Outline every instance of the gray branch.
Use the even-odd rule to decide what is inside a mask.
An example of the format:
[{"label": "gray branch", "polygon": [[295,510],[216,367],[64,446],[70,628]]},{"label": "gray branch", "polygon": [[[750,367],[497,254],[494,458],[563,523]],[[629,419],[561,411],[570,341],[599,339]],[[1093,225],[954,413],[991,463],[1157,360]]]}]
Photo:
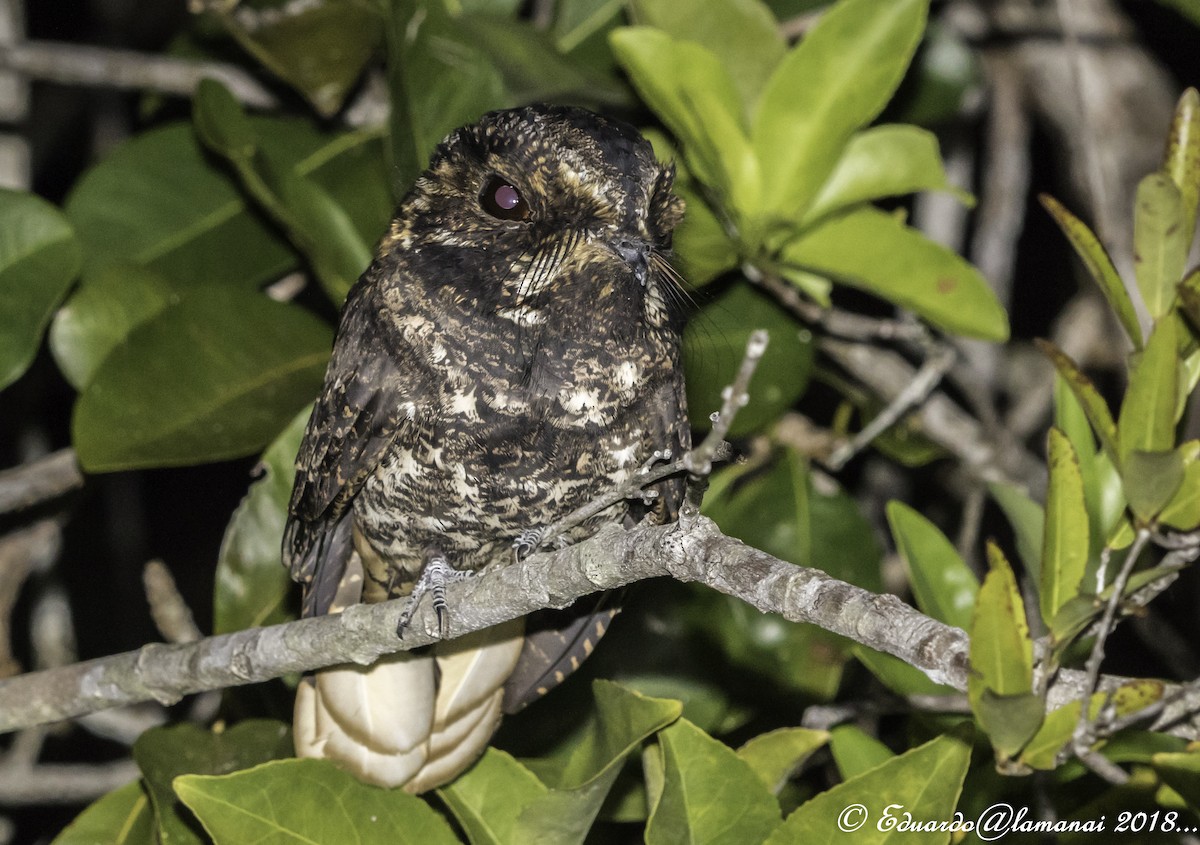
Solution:
[{"label": "gray branch", "polygon": [[[810,623],[896,657],[921,670],[934,681],[965,691],[968,671],[968,641],[966,633],[925,616],[892,595],[875,594],[836,579],[820,571],[788,564],[722,534],[712,521],[693,513],[685,513],[680,524],[664,526],[643,525],[627,532],[613,526],[586,542],[552,553],[533,555],[525,561],[449,587],[450,636],[457,636],[545,608],[563,608],[585,595],[652,577],[666,576],[701,583],[791,621]],[[148,700],[171,703],[190,693],[264,681],[278,676],[343,663],[368,664],[385,654],[426,645],[436,640],[437,619],[428,603],[421,605],[402,641],[393,634],[406,599],[352,607],[340,615],[321,617],[213,637],[189,644],[150,644],[136,651],[0,681],[0,733]],[[1195,695],[1182,697],[1158,716],[1157,725],[1174,725],[1173,732],[1192,737],[1191,725],[1178,723],[1196,708]],[[1064,703],[1081,689],[1082,672],[1061,672],[1050,692],[1051,702]],[[1122,679],[1107,677],[1101,687],[1117,685]]]}]

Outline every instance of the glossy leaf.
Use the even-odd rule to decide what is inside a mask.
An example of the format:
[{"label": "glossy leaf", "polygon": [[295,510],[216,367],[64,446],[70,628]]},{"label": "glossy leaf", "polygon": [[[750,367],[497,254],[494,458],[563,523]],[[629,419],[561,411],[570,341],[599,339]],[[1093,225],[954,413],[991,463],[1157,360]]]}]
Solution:
[{"label": "glossy leaf", "polygon": [[990,493],[1003,512],[1014,532],[1017,551],[1026,568],[1035,582],[1040,581],[1040,574],[1045,518],[1043,507],[1028,496],[1026,492],[1016,486],[1002,482],[991,482],[988,487]]},{"label": "glossy leaf", "polygon": [[847,781],[865,773],[890,760],[896,756],[887,746],[855,725],[840,725],[833,730],[830,742],[830,748],[835,763],[843,781]]},{"label": "glossy leaf", "polygon": [[661,29],[677,40],[696,42],[711,51],[729,72],[744,104],[755,103],[772,73],[788,51],[777,22],[768,7],[758,0],[634,0],[629,4],[632,21]]},{"label": "glossy leaf", "polygon": [[582,843],[624,762],[650,736],[679,718],[682,707],[678,701],[649,698],[606,680],[593,683],[596,710],[565,758],[530,761],[527,767],[501,751],[489,750],[473,768],[438,792],[475,845],[486,843],[533,842]]},{"label": "glossy leaf", "polygon": [[941,157],[937,137],[932,133],[915,126],[901,125],[882,125],[863,130],[850,138],[828,179],[823,185],[801,222],[801,226],[807,226],[827,215],[860,203],[927,190],[952,192],[965,201],[971,197],[948,183]]},{"label": "glossy leaf", "polygon": [[1060,375],[1079,401],[1103,449],[1115,458],[1119,455],[1117,426],[1106,403],[1090,380],[1066,354],[1048,341],[1039,339],[1035,341],[1040,349],[1051,361]]},{"label": "glossy leaf", "polygon": [[[897,832],[889,827],[882,815],[892,804],[901,807],[895,821],[903,820],[901,813],[911,813],[914,819],[947,820],[953,818],[970,760],[971,744],[967,729],[955,729],[815,796],[790,815],[782,826],[766,840],[765,845],[807,845],[817,842],[830,843],[848,841],[872,845],[901,841]],[[858,804],[868,809],[866,815],[849,814],[846,809]],[[948,834],[934,834],[938,838],[929,840],[945,842]],[[846,825],[862,825],[848,830]]]},{"label": "glossy leaf", "polygon": [[1143,343],[1141,327],[1130,295],[1104,247],[1091,229],[1049,194],[1040,194],[1039,199],[1044,208],[1049,212],[1059,226],[1108,302],[1135,347],[1140,348]]},{"label": "glossy leaf", "polygon": [[[1019,758],[1021,763],[1037,770],[1053,770],[1057,765],[1056,756],[1065,749],[1072,739],[1079,720],[1081,705],[1077,699],[1047,713],[1040,729],[1023,750]],[[1163,695],[1163,685],[1160,681],[1136,680],[1119,686],[1112,695],[1112,704],[1118,718],[1138,711],[1156,702]],[[1109,699],[1108,693],[1095,693],[1089,703],[1089,714],[1094,720]]]},{"label": "glossy leaf", "polygon": [[762,166],[763,190],[762,214],[781,220],[793,219],[809,207],[834,169],[852,133],[873,121],[895,91],[912,57],[924,28],[928,0],[843,0],[831,7],[775,70],[759,102],[753,124],[754,149]]},{"label": "glossy leaf", "polygon": [[181,283],[230,283],[253,287],[280,275],[296,261],[287,246],[266,223],[249,214],[241,194],[226,174],[206,159],[189,125],[176,124],[144,133],[123,144],[76,183],[65,207],[83,245],[87,274],[115,265],[140,265]]},{"label": "glossy leaf", "polygon": [[215,578],[213,616],[213,634],[220,634],[288,621],[294,616],[283,606],[293,584],[281,560],[281,544],[295,471],[296,456],[310,412],[307,408],[299,413],[263,454],[259,466],[261,474],[251,485],[228,525],[219,552]]},{"label": "glossy leaf", "polygon": [[73,440],[81,462],[90,472],[140,467],[185,465],[230,458],[255,452],[276,436],[319,389],[330,348],[329,328],[297,307],[272,302],[262,295],[223,288],[197,290],[138,328],[105,359],[81,395],[73,418]]},{"label": "glossy leaf", "polygon": [[136,327],[150,320],[168,306],[181,300],[185,292],[159,274],[147,269],[130,265],[105,267],[88,284],[80,286],[55,315],[49,336],[50,347],[59,367],[73,386],[82,390],[111,351],[124,341]]},{"label": "glossy leaf", "polygon": [[[203,152],[190,124],[175,124],[139,135],[127,142],[78,180],[65,208],[83,246],[85,283],[102,269],[115,265],[144,267],[179,285],[228,284],[250,289],[275,279],[297,264],[294,253],[274,227],[254,212],[226,168]],[[261,145],[276,160],[317,183],[337,201],[366,243],[381,235],[391,212],[392,202],[377,128],[334,134],[319,133],[307,122],[290,119],[251,117],[249,123]]]},{"label": "glossy leaf", "polygon": [[447,822],[423,800],[399,790],[387,790],[361,783],[326,760],[293,759],[276,761],[224,776],[186,775],[176,778],[175,789],[181,800],[198,817],[215,845],[238,845],[258,841],[303,842],[312,845],[341,845],[346,842],[347,831],[353,831],[358,845],[459,845]]},{"label": "glossy leaf", "polygon": [[1049,430],[1047,445],[1049,473],[1039,585],[1039,601],[1043,620],[1049,623],[1062,605],[1079,593],[1089,558],[1090,530],[1078,457],[1068,438],[1056,426]]},{"label": "glossy leaf", "polygon": [[212,732],[190,723],[151,729],[138,738],[133,750],[134,757],[143,773],[147,791],[152,801],[160,839],[164,845],[179,845],[183,843],[203,843],[204,839],[194,818],[178,802],[171,784],[177,775],[192,773],[219,775],[292,755],[292,742],[289,728],[281,722],[265,720],[247,720],[224,732]]},{"label": "glossy leaf", "polygon": [[613,31],[610,39],[615,55],[628,74],[636,90],[680,142],[689,170],[698,180],[716,191],[735,212],[748,215],[757,208],[759,181],[758,163],[745,130],[744,106],[727,70],[713,53],[695,42],[675,40],[660,30],[647,27],[628,27]]},{"label": "glossy leaf", "polygon": [[914,312],[940,328],[966,336],[998,341],[1008,338],[1007,316],[980,272],[955,253],[927,239],[892,216],[869,206],[830,218],[786,245],[781,254],[782,261],[802,269],[816,272],[853,287],[861,288]]},{"label": "glossy leaf", "polygon": [[813,360],[812,334],[772,299],[744,282],[731,285],[705,303],[700,312],[690,319],[684,335],[684,356],[689,410],[697,430],[708,429],[708,416],[721,408],[723,390],[733,380],[744,355],[746,342],[752,332],[759,329],[767,330],[771,341],[749,385],[750,402],[737,413],[731,433],[735,437],[754,432],[773,422],[803,394],[807,386]]},{"label": "glossy leaf", "polygon": [[385,5],[385,34],[388,56],[388,81],[391,105],[390,118],[392,165],[396,173],[396,198],[407,192],[426,165],[435,146],[452,130],[477,120],[485,111],[513,105],[500,73],[481,46],[465,39],[441,3],[434,0],[389,0]]},{"label": "glossy leaf", "polygon": [[985,687],[972,708],[980,725],[987,734],[1001,764],[1011,760],[1030,740],[1039,730],[1045,715],[1045,702],[1043,696],[1033,692],[1026,692],[1009,695],[1000,695]]},{"label": "glossy leaf", "polygon": [[197,131],[208,148],[227,159],[237,172],[245,189],[255,200],[288,234],[290,240],[306,257],[332,300],[340,304],[353,283],[371,261],[371,250],[359,235],[349,217],[323,188],[271,154],[269,148],[263,148],[253,127],[230,92],[218,82],[205,79],[199,85],[194,101],[194,115]]},{"label": "glossy leaf", "polygon": [[1197,220],[1197,207],[1200,203],[1200,94],[1195,87],[1185,90],[1178,101],[1169,134],[1164,168],[1180,192],[1184,235],[1190,245]]},{"label": "glossy leaf", "polygon": [[676,184],[675,193],[685,201],[687,209],[683,220],[676,229],[673,236],[673,248],[679,268],[687,285],[698,288],[737,267],[739,257],[737,251],[716,215],[691,184]]},{"label": "glossy leaf", "polygon": [[1171,501],[1162,511],[1158,518],[1160,522],[1180,531],[1193,531],[1200,523],[1200,460],[1194,460],[1185,464],[1183,479],[1178,490]]},{"label": "glossy leaf", "polygon": [[558,48],[564,52],[570,53],[600,34],[619,17],[625,5],[625,0],[561,0],[556,7],[557,13],[554,24],[554,33]]},{"label": "glossy leaf", "polygon": [[1185,470],[1182,457],[1175,451],[1147,452],[1136,450],[1127,456],[1123,470],[1124,487],[1129,506],[1139,523],[1145,525],[1152,524],[1163,510],[1175,497],[1185,480]]},{"label": "glossy leaf", "polygon": [[803,728],[781,728],[754,737],[737,749],[737,756],[751,768],[772,794],[777,794],[792,774],[816,751],[827,744],[830,738],[830,732]]},{"label": "glossy leaf", "polygon": [[1032,644],[1021,595],[1012,569],[995,544],[988,544],[989,571],[980,590],[970,631],[970,662],[972,670],[969,679],[969,696],[974,709],[985,688],[999,696],[1014,696],[1030,692],[1032,688]]},{"label": "glossy leaf", "polygon": [[1193,749],[1188,751],[1171,753],[1160,753],[1153,755],[1152,761],[1155,769],[1163,781],[1184,797],[1192,808],[1200,807],[1200,751]]},{"label": "glossy leaf", "polygon": [[1179,189],[1165,172],[1156,172],[1145,177],[1138,185],[1135,204],[1134,224],[1135,274],[1145,304],[1152,318],[1157,319],[1167,314],[1173,302],[1175,287],[1182,275],[1192,234],[1192,230],[1184,231],[1183,200]]},{"label": "glossy leaf", "polygon": [[1179,373],[1175,320],[1165,319],[1157,323],[1131,371],[1128,386],[1121,407],[1118,424],[1122,461],[1134,451],[1167,451],[1174,447],[1178,403]]},{"label": "glossy leaf", "polygon": [[1193,328],[1200,329],[1200,267],[1188,273],[1177,287],[1178,301],[1181,309]]},{"label": "glossy leaf", "polygon": [[663,845],[680,842],[738,845],[762,841],[780,824],[780,811],[777,802],[750,766],[726,746],[705,734],[689,722],[682,719],[659,733],[665,766],[662,794],[652,807],[645,833],[646,845]]},{"label": "glossy leaf", "polygon": [[237,14],[221,14],[220,18],[230,33],[245,49],[274,74],[300,92],[323,117],[330,117],[340,109],[378,45],[381,21],[378,11],[363,0],[319,0],[319,2],[280,6],[275,14],[262,17],[253,28],[243,27]]},{"label": "glossy leaf", "polygon": [[107,845],[159,845],[153,812],[149,797],[140,781],[136,780],[98,799],[73,820],[53,841],[50,845],[96,845],[101,842]]},{"label": "glossy leaf", "polygon": [[34,195],[0,189],[0,390],[21,376],[32,362],[40,346],[43,333],[57,305],[80,270],[81,250],[71,226],[58,209]]},{"label": "glossy leaf", "polygon": [[924,612],[945,623],[965,629],[969,627],[979,585],[974,574],[941,531],[918,512],[897,500],[887,504],[887,518],[897,549],[905,565],[918,607]]}]

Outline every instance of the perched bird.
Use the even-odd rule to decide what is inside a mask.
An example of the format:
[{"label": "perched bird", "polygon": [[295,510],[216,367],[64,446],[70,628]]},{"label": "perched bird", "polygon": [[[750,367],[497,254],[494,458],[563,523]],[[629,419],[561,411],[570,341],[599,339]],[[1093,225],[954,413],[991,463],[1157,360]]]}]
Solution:
[{"label": "perched bird", "polygon": [[[665,257],[684,205],[672,192],[673,168],[657,163],[650,146],[632,127],[582,109],[542,105],[494,112],[446,137],[403,202],[374,260],[347,297],[324,385],[301,443],[283,548],[284,562],[304,588],[303,615],[325,614],[354,604],[431,591],[440,616],[443,585],[451,579],[506,565],[537,530],[624,483],[658,452],[680,454],[690,446],[680,359],[681,316],[673,273]],[[330,758],[366,781],[420,792],[451,780],[482,753],[501,718],[543,693],[583,658],[608,618],[593,606],[565,619],[554,617],[526,636],[521,620],[362,667],[334,667],[305,678],[296,699],[295,734],[298,755]],[[625,501],[573,527],[557,542],[581,541],[606,523],[673,519],[683,489],[679,478],[657,484],[657,499]]]}]

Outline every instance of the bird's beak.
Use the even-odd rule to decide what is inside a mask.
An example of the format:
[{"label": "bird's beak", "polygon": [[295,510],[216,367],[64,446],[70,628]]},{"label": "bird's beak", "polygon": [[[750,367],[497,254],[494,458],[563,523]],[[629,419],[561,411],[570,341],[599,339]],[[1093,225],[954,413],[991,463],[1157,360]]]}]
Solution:
[{"label": "bird's beak", "polygon": [[628,264],[633,271],[636,279],[640,285],[645,286],[649,271],[649,262],[651,251],[650,244],[640,239],[622,237],[609,242],[609,247]]}]

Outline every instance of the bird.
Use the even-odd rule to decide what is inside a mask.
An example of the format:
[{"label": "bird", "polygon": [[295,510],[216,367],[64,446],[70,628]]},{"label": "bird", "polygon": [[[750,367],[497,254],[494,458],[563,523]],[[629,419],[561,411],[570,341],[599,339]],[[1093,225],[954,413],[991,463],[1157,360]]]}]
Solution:
[{"label": "bird", "polygon": [[431,594],[443,638],[428,648],[398,653],[369,667],[337,666],[307,675],[297,690],[294,717],[296,755],[329,759],[365,782],[420,793],[452,781],[483,753],[504,714],[515,712],[553,687],[589,653],[614,611],[603,602],[541,619],[518,620],[447,641],[445,584],[505,566],[542,543],[570,544],[588,538],[604,526],[676,519],[686,481],[673,476],[549,538],[543,529],[599,496],[628,484],[642,468],[691,448],[680,349],[687,297],[670,263],[672,234],[685,210],[673,189],[674,165],[657,161],[651,144],[630,124],[579,107],[539,104],[489,113],[448,135],[433,151],[428,168],[401,201],[370,265],[346,296],[323,386],[299,448],[282,549],[284,564],[303,587],[302,616],[314,616],[408,595],[407,621],[421,596]]}]

